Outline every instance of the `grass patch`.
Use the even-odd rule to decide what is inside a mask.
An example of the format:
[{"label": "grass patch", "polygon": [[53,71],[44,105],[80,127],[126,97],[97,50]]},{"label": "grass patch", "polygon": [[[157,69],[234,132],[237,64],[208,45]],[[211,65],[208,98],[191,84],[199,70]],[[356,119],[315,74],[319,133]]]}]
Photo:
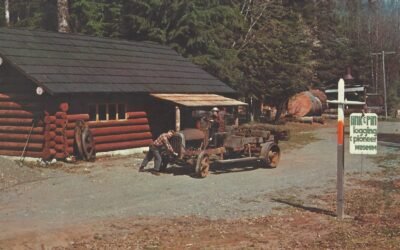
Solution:
[{"label": "grass patch", "polygon": [[298,132],[291,132],[291,136],[289,140],[290,141],[281,141],[279,145],[282,151],[286,151],[301,148],[305,146],[306,145],[319,140],[312,131],[302,131]]}]

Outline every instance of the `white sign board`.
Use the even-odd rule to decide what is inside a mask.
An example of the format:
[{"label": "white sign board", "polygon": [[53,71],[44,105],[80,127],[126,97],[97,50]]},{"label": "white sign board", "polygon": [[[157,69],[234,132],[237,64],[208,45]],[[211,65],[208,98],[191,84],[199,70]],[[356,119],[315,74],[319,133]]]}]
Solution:
[{"label": "white sign board", "polygon": [[350,134],[349,138],[350,146],[350,154],[377,154],[377,144],[378,118],[376,114],[372,113],[368,113],[364,114],[360,113],[354,113],[350,115]]}]

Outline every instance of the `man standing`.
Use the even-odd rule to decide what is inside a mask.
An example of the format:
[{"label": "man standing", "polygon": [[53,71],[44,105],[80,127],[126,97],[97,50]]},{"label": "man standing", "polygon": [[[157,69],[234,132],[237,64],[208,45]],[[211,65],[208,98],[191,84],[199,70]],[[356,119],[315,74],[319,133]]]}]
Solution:
[{"label": "man standing", "polygon": [[[211,144],[215,144],[216,143],[216,140],[215,135],[219,130],[220,125],[219,118],[219,109],[216,107],[214,107],[211,111],[211,118],[209,121],[209,140]],[[217,145],[213,145],[215,146]]]},{"label": "man standing", "polygon": [[161,134],[149,147],[149,150],[142,162],[140,168],[139,167],[139,172],[143,172],[149,161],[151,161],[154,157],[154,170],[151,171],[159,174],[162,161],[161,154],[161,152],[165,146],[168,151],[169,151],[174,154],[176,154],[173,149],[169,142],[169,139],[176,133],[172,130],[170,130],[166,133]]}]

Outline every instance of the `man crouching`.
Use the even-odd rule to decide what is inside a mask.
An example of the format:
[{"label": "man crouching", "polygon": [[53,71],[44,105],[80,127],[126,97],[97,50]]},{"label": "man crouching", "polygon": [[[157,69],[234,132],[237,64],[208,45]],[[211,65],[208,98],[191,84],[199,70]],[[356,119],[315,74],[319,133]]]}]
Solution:
[{"label": "man crouching", "polygon": [[169,139],[176,133],[172,130],[170,130],[166,133],[162,133],[155,141],[154,139],[153,143],[149,146],[149,150],[143,160],[139,169],[139,172],[143,172],[149,161],[151,161],[154,157],[154,168],[151,172],[157,174],[161,171],[160,170],[162,162],[161,151],[162,151],[164,147],[172,154],[176,154],[173,149],[169,142]]}]

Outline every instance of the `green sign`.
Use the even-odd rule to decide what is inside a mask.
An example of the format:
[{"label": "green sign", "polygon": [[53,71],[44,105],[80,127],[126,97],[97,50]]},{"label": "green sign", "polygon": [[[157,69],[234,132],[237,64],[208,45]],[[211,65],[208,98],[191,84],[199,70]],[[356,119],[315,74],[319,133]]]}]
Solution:
[{"label": "green sign", "polygon": [[378,118],[376,114],[372,113],[363,114],[361,113],[354,113],[350,115],[350,134],[349,138],[350,146],[350,154],[377,154],[377,134],[378,128],[377,126],[378,122]]}]

